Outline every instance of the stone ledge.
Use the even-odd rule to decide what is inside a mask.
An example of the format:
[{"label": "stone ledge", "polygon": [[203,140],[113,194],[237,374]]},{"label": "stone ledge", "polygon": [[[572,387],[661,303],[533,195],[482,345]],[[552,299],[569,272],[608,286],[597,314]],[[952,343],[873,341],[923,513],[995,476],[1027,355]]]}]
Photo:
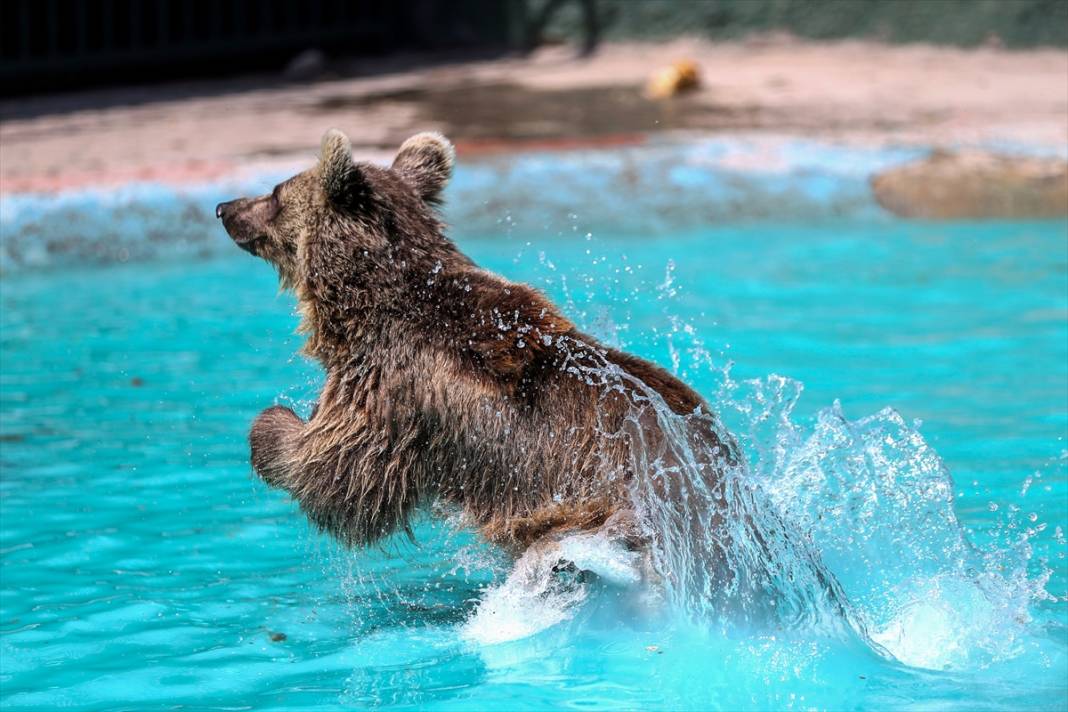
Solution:
[{"label": "stone ledge", "polygon": [[1068,216],[1068,161],[1061,158],[1041,158],[1010,156],[984,151],[938,151],[925,158],[883,171],[872,178],[871,185],[876,201],[887,210],[901,217],[924,219],[998,219],[1054,218]]}]

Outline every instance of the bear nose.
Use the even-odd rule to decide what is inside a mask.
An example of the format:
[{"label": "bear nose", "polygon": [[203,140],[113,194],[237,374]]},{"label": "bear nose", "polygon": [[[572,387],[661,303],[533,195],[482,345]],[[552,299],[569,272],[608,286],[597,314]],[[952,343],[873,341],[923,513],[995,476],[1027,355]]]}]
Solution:
[{"label": "bear nose", "polygon": [[215,216],[218,218],[222,218],[224,209],[233,201],[228,201],[226,202],[222,202],[217,205],[215,211]]}]

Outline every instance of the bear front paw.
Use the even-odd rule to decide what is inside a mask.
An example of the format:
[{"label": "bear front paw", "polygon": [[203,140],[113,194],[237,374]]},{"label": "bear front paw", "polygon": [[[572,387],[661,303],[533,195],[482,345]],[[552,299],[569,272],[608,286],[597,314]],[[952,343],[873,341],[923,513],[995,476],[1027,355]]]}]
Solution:
[{"label": "bear front paw", "polygon": [[277,404],[263,411],[254,421],[249,436],[251,461],[254,471],[270,485],[281,486],[284,482],[287,466],[290,461],[296,438],[305,424],[291,409]]}]

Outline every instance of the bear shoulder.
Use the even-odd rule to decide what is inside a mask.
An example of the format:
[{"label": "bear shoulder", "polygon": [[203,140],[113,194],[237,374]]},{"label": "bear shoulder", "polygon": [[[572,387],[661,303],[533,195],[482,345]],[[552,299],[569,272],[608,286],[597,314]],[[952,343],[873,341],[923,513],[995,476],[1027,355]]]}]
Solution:
[{"label": "bear shoulder", "polygon": [[440,320],[427,326],[439,330],[453,348],[477,370],[509,387],[515,386],[534,369],[550,363],[559,349],[559,338],[574,332],[574,327],[541,292],[527,285],[510,282],[492,273],[472,266],[452,275],[444,277],[433,299],[435,308],[429,318]]}]

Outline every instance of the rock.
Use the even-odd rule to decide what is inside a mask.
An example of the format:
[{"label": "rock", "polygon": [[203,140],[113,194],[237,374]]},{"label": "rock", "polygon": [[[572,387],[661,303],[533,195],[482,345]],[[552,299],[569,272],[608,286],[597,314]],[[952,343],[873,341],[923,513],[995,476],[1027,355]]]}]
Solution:
[{"label": "rock", "polygon": [[325,71],[327,64],[327,59],[324,53],[317,49],[307,49],[296,55],[286,66],[283,71],[283,75],[286,79],[300,81],[313,79],[319,76]]},{"label": "rock", "polygon": [[873,177],[871,184],[875,199],[882,207],[901,217],[928,219],[1007,218],[1052,218],[1068,216],[1068,161],[1058,158],[1037,158],[1010,156],[980,151],[953,152],[938,150],[925,159],[887,170]]}]

